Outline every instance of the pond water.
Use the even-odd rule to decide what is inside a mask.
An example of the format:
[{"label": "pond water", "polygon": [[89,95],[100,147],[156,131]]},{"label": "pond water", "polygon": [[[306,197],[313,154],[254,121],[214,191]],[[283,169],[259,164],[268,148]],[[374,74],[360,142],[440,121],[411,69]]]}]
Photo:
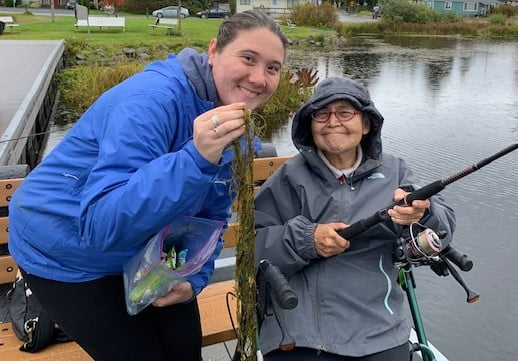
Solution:
[{"label": "pond water", "polygon": [[[349,76],[367,85],[378,108],[385,117],[383,136],[384,150],[404,158],[412,167],[415,173],[427,182],[443,179],[518,141],[518,42],[485,42],[447,38],[403,37],[384,40],[365,38],[354,40],[343,50],[324,54],[290,51],[289,58],[292,66],[317,68],[319,78],[337,75]],[[464,291],[452,277],[442,278],[422,266],[416,270],[417,294],[428,338],[452,361],[518,361],[518,270],[516,266],[518,257],[518,150],[447,187],[442,193],[457,213],[456,247],[470,256],[474,263],[473,271],[461,274],[468,285],[480,294],[480,301],[467,305]],[[290,125],[288,120],[270,140],[275,144],[279,155],[297,154],[290,140]],[[68,129],[54,127],[49,140],[49,150]]]}]

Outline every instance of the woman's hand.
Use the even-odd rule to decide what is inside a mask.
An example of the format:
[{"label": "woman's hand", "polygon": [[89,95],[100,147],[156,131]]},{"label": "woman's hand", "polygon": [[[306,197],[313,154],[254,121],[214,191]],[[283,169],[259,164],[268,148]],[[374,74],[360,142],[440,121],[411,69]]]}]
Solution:
[{"label": "woman's hand", "polygon": [[[423,216],[426,210],[426,209],[430,207],[430,200],[414,200],[411,206],[396,206],[388,211],[388,214],[391,218],[393,222],[402,225],[409,225],[413,223],[418,222]],[[399,188],[394,191],[394,201],[397,202],[403,199],[409,193]]]},{"label": "woman's hand", "polygon": [[190,282],[182,282],[177,284],[173,288],[168,294],[164,296],[159,298],[152,303],[154,307],[165,307],[171,305],[185,302],[189,300],[195,295]]},{"label": "woman's hand", "polygon": [[214,164],[218,163],[221,157],[223,150],[229,143],[243,135],[245,131],[244,111],[245,107],[245,103],[240,102],[218,107],[204,113],[197,117],[194,121],[194,129],[193,133],[194,145],[202,156],[210,162]]},{"label": "woman's hand", "polygon": [[343,223],[330,223],[326,224],[318,224],[315,230],[314,235],[314,243],[316,252],[319,256],[324,257],[329,257],[343,252],[349,248],[350,242],[339,235],[337,232],[346,228],[347,228],[347,225]]}]

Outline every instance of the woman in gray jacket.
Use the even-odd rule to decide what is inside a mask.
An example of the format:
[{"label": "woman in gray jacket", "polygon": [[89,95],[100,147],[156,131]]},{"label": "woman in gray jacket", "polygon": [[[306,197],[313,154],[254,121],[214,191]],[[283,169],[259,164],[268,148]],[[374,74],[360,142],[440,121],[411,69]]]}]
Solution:
[{"label": "woman in gray jacket", "polygon": [[280,268],[299,297],[299,304],[295,309],[283,311],[288,333],[296,343],[296,348],[288,352],[277,350],[283,337],[274,316],[267,316],[260,330],[260,344],[266,360],[325,360],[400,361],[409,360],[408,340],[412,321],[405,307],[404,294],[396,281],[397,270],[393,263],[392,254],[396,240],[405,226],[418,222],[437,231],[445,231],[447,235],[442,244],[450,242],[455,225],[454,211],[437,195],[425,201],[414,201],[411,206],[397,206],[388,212],[392,220],[377,225],[351,240],[344,239],[337,232],[402,198],[409,192],[424,185],[414,176],[403,160],[382,152],[381,133],[383,118],[375,106],[367,89],[349,78],[335,77],[322,81],[309,101],[299,109],[293,120],[292,139],[300,153],[291,159],[264,184],[255,199],[256,229],[256,259],[267,259]]}]

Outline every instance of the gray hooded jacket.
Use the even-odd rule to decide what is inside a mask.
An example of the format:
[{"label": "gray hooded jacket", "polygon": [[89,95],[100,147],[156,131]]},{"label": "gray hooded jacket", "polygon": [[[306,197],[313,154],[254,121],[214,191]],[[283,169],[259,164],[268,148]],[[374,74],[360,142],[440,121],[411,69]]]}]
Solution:
[{"label": "gray hooded jacket", "polygon": [[[383,118],[372,102],[369,92],[361,84],[346,78],[327,78],[317,87],[313,96],[296,114],[293,121],[292,138],[300,154],[292,158],[263,185],[255,198],[256,232],[256,260],[267,259],[280,268],[299,297],[299,303],[295,309],[283,311],[289,334],[299,347],[306,347],[337,354],[357,357],[371,354],[401,345],[408,340],[411,324],[409,313],[405,308],[404,293],[396,283],[397,270],[392,261],[393,246],[402,228],[389,221],[376,225],[352,240],[350,248],[342,254],[328,258],[318,257],[314,247],[313,234],[317,224],[335,222],[350,224],[367,217],[392,203],[395,188],[410,190],[424,186],[416,179],[404,161],[382,152],[381,133]],[[361,141],[363,156],[360,167],[341,185],[317,154],[311,131],[311,113],[338,99],[345,99],[371,119],[371,130]],[[438,195],[431,198],[432,205],[420,222],[436,230],[444,230],[449,234],[442,242],[449,243],[455,224],[454,213]],[[280,329],[273,316],[267,316],[260,330],[260,343],[263,353],[277,349],[282,339]]]}]

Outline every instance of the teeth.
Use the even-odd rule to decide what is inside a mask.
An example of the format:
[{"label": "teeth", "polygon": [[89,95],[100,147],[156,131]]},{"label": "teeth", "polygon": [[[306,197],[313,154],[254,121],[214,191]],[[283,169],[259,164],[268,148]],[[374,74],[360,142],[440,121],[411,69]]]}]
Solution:
[{"label": "teeth", "polygon": [[250,97],[255,97],[259,96],[259,93],[250,91],[242,87],[238,86],[239,89]]}]

